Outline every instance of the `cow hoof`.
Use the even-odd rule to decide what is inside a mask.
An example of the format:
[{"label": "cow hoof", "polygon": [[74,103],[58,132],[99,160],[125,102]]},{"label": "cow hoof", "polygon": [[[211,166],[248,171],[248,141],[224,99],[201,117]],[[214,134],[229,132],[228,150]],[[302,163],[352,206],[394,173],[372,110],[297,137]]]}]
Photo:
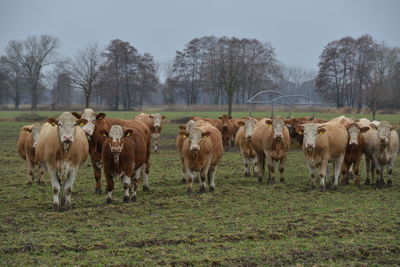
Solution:
[{"label": "cow hoof", "polygon": [[72,209],[72,205],[71,202],[67,201],[65,201],[64,208],[65,211],[68,211]]},{"label": "cow hoof", "polygon": [[150,190],[148,186],[144,185],[143,188],[144,193],[145,192],[149,192]]},{"label": "cow hoof", "polygon": [[338,185],[334,184],[333,183],[332,188],[333,190],[337,190],[338,189]]},{"label": "cow hoof", "polygon": [[325,186],[320,186],[320,191],[323,192],[326,190]]},{"label": "cow hoof", "polygon": [[33,182],[32,181],[28,181],[27,184],[28,186],[32,186]]},{"label": "cow hoof", "polygon": [[201,186],[199,190],[199,193],[205,193],[206,191],[206,187],[205,186]]},{"label": "cow hoof", "polygon": [[249,177],[250,175],[250,173],[246,172],[244,174],[245,177]]},{"label": "cow hoof", "polygon": [[254,172],[253,175],[253,177],[257,177],[258,176],[258,172]]},{"label": "cow hoof", "polygon": [[190,194],[188,195],[192,194],[192,188],[187,188],[187,194]]},{"label": "cow hoof", "polygon": [[214,192],[215,191],[215,187],[211,186],[210,185],[209,190],[210,192]]},{"label": "cow hoof", "polygon": [[388,180],[387,181],[387,186],[391,186],[392,184],[392,180],[390,179]]},{"label": "cow hoof", "polygon": [[101,194],[102,192],[101,188],[96,188],[95,191],[96,194]]},{"label": "cow hoof", "polygon": [[45,181],[41,180],[43,181],[39,181],[38,184],[42,186],[44,186],[46,184]]},{"label": "cow hoof", "polygon": [[53,203],[53,207],[52,205],[53,211],[55,211],[55,212],[59,211],[59,207],[60,208],[58,203]]},{"label": "cow hoof", "polygon": [[186,178],[182,178],[181,180],[181,184],[186,184]]},{"label": "cow hoof", "polygon": [[263,178],[259,177],[258,178],[258,183],[263,183]]},{"label": "cow hoof", "polygon": [[124,196],[123,199],[124,204],[125,203],[129,203],[130,199],[129,200],[129,196]]},{"label": "cow hoof", "polygon": [[273,178],[269,179],[269,184],[275,184],[275,180],[276,179]]},{"label": "cow hoof", "polygon": [[108,197],[107,196],[106,203],[108,204],[112,204],[113,202],[112,198]]},{"label": "cow hoof", "polygon": [[370,185],[370,181],[371,180],[367,179],[366,178],[365,185]]},{"label": "cow hoof", "polygon": [[280,182],[283,182],[281,183],[285,182],[285,179],[284,178],[280,178]]},{"label": "cow hoof", "polygon": [[137,196],[135,195],[131,197],[131,202],[136,202],[137,200]]}]

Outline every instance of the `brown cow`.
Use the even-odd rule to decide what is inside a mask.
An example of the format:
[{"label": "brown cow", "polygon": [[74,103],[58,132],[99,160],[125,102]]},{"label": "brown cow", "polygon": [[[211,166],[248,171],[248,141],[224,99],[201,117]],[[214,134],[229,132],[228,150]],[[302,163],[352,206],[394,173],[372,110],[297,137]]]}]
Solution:
[{"label": "brown cow", "polygon": [[149,169],[150,148],[151,142],[151,130],[143,123],[134,119],[130,120],[126,120],[110,118],[105,118],[107,114],[101,113],[97,114],[91,109],[85,109],[82,114],[74,113],[72,114],[78,118],[84,118],[89,122],[82,127],[89,141],[89,151],[91,158],[92,165],[96,182],[96,186],[95,193],[101,193],[101,174],[102,162],[101,157],[103,145],[106,138],[100,133],[103,131],[109,131],[112,125],[120,125],[123,127],[135,129],[144,133],[147,138],[146,139],[147,148],[146,163],[147,167],[143,177],[143,191],[149,191],[149,183],[148,179]]},{"label": "brown cow", "polygon": [[34,178],[35,169],[38,165],[39,169],[39,174],[38,184],[45,185],[44,176],[45,171],[41,163],[40,165],[35,155],[35,148],[39,140],[40,130],[40,124],[34,124],[32,125],[27,125],[21,128],[19,137],[17,145],[18,152],[22,159],[26,160],[27,165],[28,179],[27,185],[31,185]]},{"label": "brown cow", "polygon": [[232,121],[231,122],[232,117],[227,115],[228,114],[225,114],[217,119],[213,119],[197,117],[192,117],[192,120],[202,120],[208,122],[213,126],[217,128],[220,132],[221,133],[223,146],[225,151],[228,151],[232,140],[233,140],[234,136],[234,127]]},{"label": "brown cow", "polygon": [[[128,128],[124,130],[120,125],[113,125],[109,131],[103,130],[101,134],[107,137],[103,145],[102,154],[102,159],[104,167],[104,171],[107,181],[107,202],[108,204],[112,203],[112,195],[114,188],[114,179],[120,178],[124,189],[124,193],[123,202],[136,201],[137,196],[136,192],[140,176],[144,174],[146,167],[146,154],[147,156],[146,136],[143,132],[133,129]],[[129,191],[131,190],[132,195],[130,196]]]},{"label": "brown cow", "polygon": [[320,187],[321,191],[325,191],[325,177],[327,173],[328,166],[328,162],[332,161],[334,166],[334,188],[338,188],[338,178],[340,173],[346,150],[348,139],[346,128],[338,122],[330,122],[322,124],[312,123],[308,123],[299,127],[304,133],[303,150],[311,176],[311,186],[315,188],[316,184],[315,178],[320,177]]},{"label": "brown cow", "polygon": [[269,183],[275,183],[274,172],[275,172],[274,161],[279,161],[280,182],[284,182],[284,170],[288,152],[290,145],[290,137],[288,128],[285,125],[285,121],[281,118],[277,117],[272,120],[268,118],[258,121],[252,139],[253,147],[257,154],[258,170],[258,182],[262,183],[265,169],[265,163],[267,163],[269,171]]},{"label": "brown cow", "polygon": [[256,153],[252,145],[252,138],[254,131],[256,123],[255,119],[250,117],[243,122],[239,120],[237,124],[241,126],[238,131],[235,137],[235,142],[236,146],[240,149],[241,154],[243,158],[245,171],[244,175],[248,177],[250,174],[250,165],[253,164],[254,175],[257,175],[257,162]]},{"label": "brown cow", "polygon": [[187,191],[192,193],[192,184],[195,176],[195,172],[200,172],[200,192],[202,193],[206,191],[206,177],[208,181],[210,193],[215,190],[215,175],[216,167],[222,157],[223,146],[220,132],[214,127],[208,124],[200,127],[195,126],[189,130],[189,132],[184,131],[183,134],[187,135],[183,143],[182,148],[183,160],[185,168],[185,172],[187,179]]},{"label": "brown cow", "polygon": [[[62,190],[61,195],[61,205],[64,205],[65,211],[72,208],[71,199],[72,188],[79,168],[83,165],[87,158],[89,148],[87,140],[83,131],[78,125],[82,125],[88,122],[84,119],[76,119],[70,112],[63,112],[57,119],[53,118],[49,118],[47,123],[43,125],[40,134],[40,138],[36,148],[36,154],[39,162],[45,162],[50,175],[53,194],[53,209],[57,212],[60,208],[60,190]],[[65,203],[63,203],[65,195]]]},{"label": "brown cow", "polygon": [[355,184],[360,186],[360,178],[359,171],[360,163],[362,155],[365,151],[365,144],[364,139],[362,133],[364,133],[370,129],[369,127],[361,127],[356,123],[351,124],[346,127],[348,133],[349,139],[348,143],[346,147],[346,151],[341,171],[342,176],[341,180],[342,184],[349,184],[349,171],[352,166],[355,177]]},{"label": "brown cow", "polygon": [[135,119],[140,121],[147,125],[151,132],[152,140],[153,152],[158,152],[160,139],[160,134],[162,129],[161,126],[161,121],[166,118],[157,113],[155,114],[151,114],[139,113],[135,118]]}]

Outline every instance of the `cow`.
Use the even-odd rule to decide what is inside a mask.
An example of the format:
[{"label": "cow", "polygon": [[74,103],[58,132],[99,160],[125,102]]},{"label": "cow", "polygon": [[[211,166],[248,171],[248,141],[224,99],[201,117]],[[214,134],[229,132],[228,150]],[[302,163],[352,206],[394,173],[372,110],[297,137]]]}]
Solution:
[{"label": "cow", "polygon": [[135,117],[135,119],[140,121],[147,125],[151,132],[153,153],[154,152],[158,152],[160,139],[160,134],[162,129],[161,126],[161,121],[166,118],[165,116],[161,116],[161,115],[157,113],[155,114],[149,114],[141,113]]},{"label": "cow", "polygon": [[395,132],[396,127],[391,125],[388,122],[384,121],[383,122],[371,123],[369,131],[363,134],[365,142],[365,155],[367,171],[367,178],[364,184],[368,185],[371,183],[370,178],[370,171],[372,174],[372,181],[375,177],[374,171],[375,169],[378,176],[377,185],[380,186],[385,184],[383,177],[383,169],[386,164],[388,175],[387,184],[389,187],[392,183],[393,169],[394,162],[399,149],[399,137],[396,131]]},{"label": "cow", "polygon": [[187,136],[183,142],[182,149],[183,161],[187,183],[187,191],[188,193],[192,192],[192,186],[195,176],[195,172],[200,172],[200,193],[204,193],[206,190],[206,177],[209,185],[209,191],[212,192],[215,190],[215,175],[216,167],[222,157],[223,146],[221,134],[218,129],[217,129],[208,123],[199,127],[195,126],[186,131],[180,132],[181,135],[185,135]]},{"label": "cow", "polygon": [[45,170],[43,164],[39,164],[35,155],[35,148],[39,140],[40,130],[40,124],[34,124],[32,125],[26,125],[21,128],[20,133],[18,140],[17,147],[18,152],[22,159],[26,160],[27,165],[28,179],[27,184],[32,185],[35,173],[35,168],[39,166],[39,178],[37,182],[38,184],[43,185],[45,184],[44,178],[44,174]]},{"label": "cow", "polygon": [[300,125],[307,123],[322,123],[327,122],[327,120],[311,117],[300,117],[298,118],[289,118],[285,120],[287,126],[289,130],[290,136],[292,140],[296,140],[301,146],[303,141],[303,136],[300,132]]},{"label": "cow", "polygon": [[269,171],[268,182],[271,184],[275,183],[275,178],[274,176],[275,172],[274,161],[279,161],[280,182],[284,182],[284,171],[287,158],[287,153],[290,146],[290,137],[288,128],[285,126],[285,122],[281,117],[276,117],[272,119],[266,118],[257,122],[253,135],[252,140],[253,147],[257,154],[258,172],[258,182],[262,184],[265,170],[265,164],[267,164]]},{"label": "cow", "polygon": [[257,175],[257,162],[256,153],[252,145],[252,138],[256,124],[256,120],[250,117],[243,122],[238,120],[238,125],[241,125],[235,137],[235,142],[236,146],[240,149],[241,154],[243,158],[245,171],[244,174],[246,177],[250,176],[250,166],[252,163],[253,167],[254,175]]},{"label": "cow", "polygon": [[[68,210],[72,208],[71,197],[72,190],[79,168],[83,165],[86,160],[88,155],[89,147],[84,131],[79,127],[87,123],[87,119],[76,119],[70,112],[64,112],[57,118],[49,118],[47,123],[42,126],[39,141],[36,147],[36,154],[39,162],[45,162],[48,172],[50,176],[53,194],[53,210],[58,211],[63,204],[65,209]],[[60,201],[60,190],[61,192],[61,204]]]},{"label": "cow", "polygon": [[192,117],[192,120],[202,120],[208,122],[213,126],[217,128],[220,132],[221,133],[224,150],[224,151],[228,151],[232,140],[233,140],[234,136],[234,127],[232,121],[231,122],[232,117],[227,115],[228,114],[224,114],[223,116],[218,117],[218,119],[213,119],[197,117]]},{"label": "cow", "polygon": [[112,195],[114,188],[114,179],[121,179],[124,190],[124,194],[123,201],[126,203],[130,201],[134,202],[137,198],[137,187],[141,174],[143,177],[146,167],[146,158],[147,152],[146,139],[146,135],[142,132],[135,129],[128,128],[124,129],[119,125],[113,125],[109,131],[103,129],[101,133],[106,139],[103,144],[102,155],[102,160],[104,167],[104,173],[107,180],[107,196],[106,203],[111,204],[112,202]]},{"label": "cow", "polygon": [[96,183],[95,192],[99,194],[101,193],[101,174],[102,162],[101,157],[103,145],[106,137],[101,134],[104,130],[108,132],[113,125],[117,124],[124,127],[135,129],[145,134],[146,138],[147,151],[146,160],[146,170],[143,177],[143,191],[149,191],[149,184],[148,177],[150,165],[149,164],[150,153],[151,137],[151,131],[145,124],[135,119],[127,120],[107,118],[105,113],[100,113],[96,114],[93,109],[87,108],[80,114],[73,111],[73,115],[77,118],[81,118],[85,119],[89,122],[82,127],[87,137],[89,144],[89,150]]},{"label": "cow", "polygon": [[315,123],[308,123],[300,126],[300,131],[303,132],[303,152],[310,172],[311,180],[311,186],[313,189],[316,185],[315,178],[319,177],[320,181],[320,190],[325,192],[326,186],[325,177],[327,173],[328,166],[328,162],[333,162],[334,170],[334,180],[333,187],[335,190],[338,186],[338,180],[345,155],[346,150],[346,146],[348,142],[348,137],[346,129],[343,125],[337,122],[328,122],[323,124]]},{"label": "cow", "polygon": [[349,184],[349,171],[351,167],[355,177],[355,183],[358,187],[360,184],[360,179],[359,170],[361,158],[365,151],[365,145],[364,138],[362,134],[366,132],[371,128],[367,127],[361,127],[356,121],[351,124],[347,125],[346,129],[348,133],[348,143],[346,147],[346,151],[341,171],[342,176],[341,180],[341,184]]},{"label": "cow", "polygon": [[[233,127],[232,142],[232,146],[236,144],[235,143],[236,136],[241,126],[243,125],[247,118],[232,118],[231,120]],[[257,121],[254,117],[253,119],[256,121]]]}]

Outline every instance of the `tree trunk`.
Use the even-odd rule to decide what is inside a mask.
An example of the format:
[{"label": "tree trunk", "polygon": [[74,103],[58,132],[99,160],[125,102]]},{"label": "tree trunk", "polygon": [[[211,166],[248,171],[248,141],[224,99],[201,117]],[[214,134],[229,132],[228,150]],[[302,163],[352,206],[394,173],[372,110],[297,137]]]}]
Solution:
[{"label": "tree trunk", "polygon": [[232,109],[233,95],[232,88],[230,88],[227,90],[228,94],[228,116],[232,116]]},{"label": "tree trunk", "polygon": [[31,90],[32,90],[31,93],[31,108],[32,110],[36,110],[37,108],[37,85],[33,84]]}]

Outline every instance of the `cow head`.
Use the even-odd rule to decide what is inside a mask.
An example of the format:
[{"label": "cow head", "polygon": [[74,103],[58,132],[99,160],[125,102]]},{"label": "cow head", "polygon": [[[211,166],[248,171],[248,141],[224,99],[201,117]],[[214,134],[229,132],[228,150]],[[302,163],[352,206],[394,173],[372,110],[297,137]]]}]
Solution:
[{"label": "cow head", "polygon": [[283,130],[285,126],[285,123],[283,119],[279,117],[277,117],[273,119],[274,120],[268,119],[266,120],[266,124],[271,127],[272,127],[274,134],[273,136],[274,140],[279,141],[283,140]]},{"label": "cow head", "polygon": [[106,115],[103,113],[96,114],[93,109],[87,108],[80,114],[75,112],[72,113],[76,118],[81,119],[79,118],[86,119],[87,121],[87,123],[82,126],[83,132],[84,130],[86,137],[87,135],[88,140],[90,140],[92,135],[93,135],[96,120],[102,120]]},{"label": "cow head", "polygon": [[383,121],[385,122],[381,122],[377,125],[373,123],[370,124],[370,127],[376,130],[377,130],[377,132],[380,144],[382,147],[386,147],[389,144],[391,136],[391,131],[395,130],[397,126],[393,126],[388,123],[389,122]]},{"label": "cow head", "polygon": [[245,131],[245,136],[248,141],[251,142],[253,133],[254,133],[254,129],[256,124],[256,120],[253,118],[249,118],[244,121],[245,122],[239,121],[238,120],[238,125],[243,126]]},{"label": "cow head", "polygon": [[124,138],[130,136],[134,133],[132,129],[127,129],[124,131],[122,127],[119,125],[113,125],[108,132],[106,130],[102,130],[101,133],[103,136],[107,137],[107,140],[111,154],[113,155],[114,161],[116,164],[119,162],[119,158],[124,146]]},{"label": "cow head", "polygon": [[41,128],[40,124],[35,124],[31,127],[28,127],[26,126],[21,129],[27,132],[25,133],[32,134],[33,142],[33,148],[35,148],[39,140],[40,130]]},{"label": "cow head", "polygon": [[70,146],[74,141],[75,132],[78,125],[82,127],[87,123],[87,120],[82,118],[80,119],[76,119],[72,114],[68,112],[63,112],[57,119],[55,118],[49,118],[48,121],[50,124],[57,127],[60,140],[63,145],[64,151],[68,151],[68,150]]},{"label": "cow head", "polygon": [[203,138],[207,138],[210,134],[210,132],[208,131],[203,133],[199,128],[195,127],[196,128],[192,128],[189,132],[188,139],[189,137],[190,151],[192,152],[196,152],[200,151],[200,142],[201,142]]},{"label": "cow head", "polygon": [[160,114],[156,113],[157,114],[152,114],[148,116],[153,120],[153,125],[155,129],[155,132],[158,133],[159,133],[161,125],[162,118],[163,119],[165,119],[165,116],[161,116]]},{"label": "cow head", "polygon": [[368,132],[367,131],[371,128],[367,127],[361,127],[355,123],[353,123],[347,127],[347,130],[349,138],[348,137],[349,141],[348,144],[351,146],[357,146],[358,144],[358,136],[362,133]]},{"label": "cow head", "polygon": [[320,124],[314,123],[307,123],[309,124],[300,125],[299,128],[299,133],[304,135],[303,136],[303,147],[309,152],[314,150],[316,145],[316,142],[318,135],[322,135],[326,133],[326,129],[322,126]]}]

